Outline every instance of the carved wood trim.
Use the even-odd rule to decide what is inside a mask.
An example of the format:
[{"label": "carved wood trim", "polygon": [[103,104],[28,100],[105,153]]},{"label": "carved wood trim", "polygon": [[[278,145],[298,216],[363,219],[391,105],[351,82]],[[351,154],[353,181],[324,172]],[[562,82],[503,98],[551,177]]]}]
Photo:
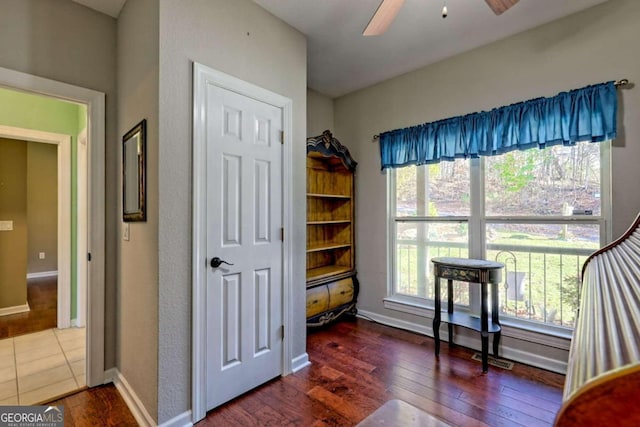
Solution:
[{"label": "carved wood trim", "polygon": [[358,163],[351,157],[349,150],[336,139],[329,130],[325,130],[321,135],[313,137],[307,138],[307,154],[311,152],[317,152],[327,157],[337,157],[349,171],[354,172]]}]

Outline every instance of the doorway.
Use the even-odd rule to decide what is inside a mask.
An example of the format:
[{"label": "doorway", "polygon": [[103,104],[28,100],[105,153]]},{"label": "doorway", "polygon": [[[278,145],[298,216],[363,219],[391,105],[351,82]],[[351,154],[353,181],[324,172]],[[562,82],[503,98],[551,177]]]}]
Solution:
[{"label": "doorway", "polygon": [[80,126],[86,125],[86,110],[84,106],[38,95],[0,89],[0,103],[11,105],[12,112],[5,112],[1,118],[3,122],[43,129],[64,130],[66,134],[4,125],[0,125],[0,148],[3,152],[0,171],[3,190],[0,194],[0,216],[16,227],[0,235],[0,242],[5,246],[12,241],[15,246],[11,252],[3,254],[15,261],[1,265],[0,272],[5,279],[2,296],[26,298],[26,312],[0,317],[1,340],[0,347],[4,347],[3,372],[0,384],[5,391],[4,404],[32,405],[75,391],[85,386],[86,360],[86,331],[78,321],[78,307],[86,307],[86,301],[76,298],[79,285],[87,279],[72,275],[78,264],[86,264],[86,258],[78,256],[74,240],[86,240],[86,234],[77,233],[78,211],[85,211],[77,200],[77,177],[87,175],[77,167],[72,154]]},{"label": "doorway", "polygon": [[[15,141],[20,145],[26,145],[25,150],[29,155],[24,157],[30,159],[38,156],[32,154],[45,151],[36,144],[45,144],[55,146],[57,150],[56,189],[57,195],[56,212],[38,212],[36,218],[29,218],[30,222],[42,225],[48,213],[57,218],[57,229],[56,236],[50,236],[49,240],[57,240],[57,247],[54,253],[48,254],[57,258],[56,270],[52,271],[50,267],[42,271],[27,270],[26,279],[33,279],[57,277],[57,327],[62,329],[70,327],[72,315],[71,301],[72,297],[72,266],[85,261],[72,258],[72,237],[76,234],[72,229],[72,218],[77,217],[72,211],[72,159],[71,136],[63,134],[10,126],[0,125],[0,138],[6,138]],[[40,270],[36,264],[45,261],[47,251],[40,251],[43,247],[38,247],[38,251],[34,248],[29,248],[30,268]],[[40,169],[46,168],[46,163],[35,163],[28,168],[29,172],[23,179],[29,181],[40,178],[32,169],[36,167]],[[38,252],[40,260],[36,261],[30,259],[35,257],[35,252]],[[85,277],[77,277],[77,283],[86,281]],[[25,189],[30,185],[36,186],[35,182],[26,182]],[[37,98],[27,98],[26,103],[33,102]],[[51,231],[44,227],[39,227],[39,231]],[[41,199],[44,195],[32,198],[36,200]],[[14,92],[11,96],[23,96]],[[32,191],[27,191],[30,200]],[[37,206],[46,210],[47,206]],[[86,235],[78,238],[86,240]],[[31,244],[33,239],[29,238]],[[3,90],[3,94],[8,93]]]},{"label": "doorway", "polygon": [[105,96],[100,92],[7,69],[0,67],[0,86],[19,91],[41,95],[84,105],[87,109],[87,215],[86,257],[90,260],[87,264],[85,304],[86,310],[86,336],[84,340],[86,347],[86,382],[90,387],[104,383],[104,267],[105,255],[104,251],[105,229],[104,170],[105,172],[104,155]]},{"label": "doorway", "polygon": [[193,293],[193,337],[192,408],[194,421],[202,419],[208,410],[278,375],[285,375],[291,371],[289,339],[291,242],[287,233],[292,205],[290,186],[291,180],[291,100],[207,67],[194,64],[194,143]]}]

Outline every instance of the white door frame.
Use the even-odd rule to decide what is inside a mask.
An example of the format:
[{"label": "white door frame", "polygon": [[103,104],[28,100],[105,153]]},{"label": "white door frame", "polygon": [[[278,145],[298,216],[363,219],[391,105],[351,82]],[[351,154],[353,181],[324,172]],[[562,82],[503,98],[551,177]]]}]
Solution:
[{"label": "white door frame", "polygon": [[77,247],[78,261],[76,266],[77,290],[77,296],[76,300],[77,306],[75,323],[71,326],[86,327],[86,317],[87,309],[86,298],[88,263],[85,256],[79,256],[88,253],[88,207],[87,203],[88,189],[88,162],[87,151],[88,147],[87,128],[85,128],[79,134],[77,138]]},{"label": "white door frame", "polygon": [[284,329],[282,375],[291,373],[291,349],[290,327],[293,323],[291,301],[290,295],[292,291],[291,272],[293,258],[291,237],[293,205],[291,194],[292,172],[292,101],[288,98],[198,63],[193,64],[193,217],[192,238],[193,242],[192,259],[192,419],[194,423],[206,416],[206,298],[206,195],[206,100],[205,89],[207,85],[214,85],[274,106],[282,109],[284,140],[282,155],[282,178],[283,224],[284,230],[282,276],[283,284],[283,319]]},{"label": "white door frame", "polygon": [[105,93],[0,67],[0,86],[30,92],[87,105],[88,123],[88,175],[90,184],[88,188],[88,250],[92,255],[88,268],[87,303],[86,364],[86,381],[88,386],[95,386],[104,383],[104,342],[105,314],[104,310],[105,250],[105,162],[104,158],[105,136]]},{"label": "white door frame", "polygon": [[62,329],[70,327],[71,307],[70,301],[71,297],[71,136],[62,134],[8,126],[0,125],[0,137],[32,142],[57,145],[57,196],[58,200],[57,207],[57,275],[58,279],[57,294],[57,327]]}]

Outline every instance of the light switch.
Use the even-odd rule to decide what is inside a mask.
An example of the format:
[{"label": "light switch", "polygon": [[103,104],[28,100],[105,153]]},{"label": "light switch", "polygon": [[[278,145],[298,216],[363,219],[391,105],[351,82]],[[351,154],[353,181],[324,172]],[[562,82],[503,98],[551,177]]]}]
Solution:
[{"label": "light switch", "polygon": [[129,223],[125,223],[123,224],[122,237],[124,241],[129,241],[130,239],[130,225]]},{"label": "light switch", "polygon": [[13,221],[11,220],[3,220],[5,221],[0,221],[0,231],[13,231]]}]

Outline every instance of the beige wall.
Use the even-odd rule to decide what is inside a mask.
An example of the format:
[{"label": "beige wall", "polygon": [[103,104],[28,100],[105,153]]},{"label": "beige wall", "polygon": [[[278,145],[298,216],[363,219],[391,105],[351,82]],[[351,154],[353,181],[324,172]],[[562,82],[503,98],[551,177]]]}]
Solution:
[{"label": "beige wall", "polygon": [[[105,188],[107,201],[114,201],[118,199],[117,178],[118,164],[117,160],[116,105],[116,21],[112,18],[67,0],[0,0],[0,66],[11,69],[103,92],[106,94],[106,141],[105,145],[106,183]],[[117,268],[116,248],[117,226],[117,203],[106,202],[105,279],[105,311],[106,315],[105,346],[105,368],[115,367],[116,272]]]},{"label": "beige wall", "polygon": [[[27,273],[32,273],[57,271],[57,210],[58,206],[57,155],[57,145],[51,144],[27,142],[27,202],[28,236]],[[39,259],[39,252],[45,252],[45,260]]]},{"label": "beige wall", "polygon": [[[334,132],[334,103],[333,99],[311,89],[307,89],[307,136],[310,137],[321,135],[323,131],[328,129]],[[340,136],[336,136],[340,141]]]},{"label": "beige wall", "polygon": [[0,138],[0,221],[13,221],[13,231],[0,231],[0,308],[19,306],[27,304],[27,285],[26,281],[27,265],[27,187],[26,183],[27,175],[27,142]]},{"label": "beige wall", "polygon": [[[163,0],[160,4],[160,80],[159,229],[159,328],[159,421],[163,422],[189,409],[191,398],[191,261],[192,171],[191,167],[192,113],[192,61],[198,62],[285,96],[293,100],[293,199],[304,199],[306,116],[306,44],[305,37],[249,0],[193,0],[187,8],[182,0]],[[293,357],[304,354],[306,337],[304,292],[305,274],[305,249],[304,210],[294,212],[293,247],[293,280],[295,291],[291,296],[297,321],[292,330]]]},{"label": "beige wall", "polygon": [[[636,84],[636,88],[619,91],[620,106],[619,137],[613,142],[613,235],[619,235],[631,222],[640,209],[640,194],[635,187],[640,183],[640,120],[640,57],[637,53],[640,36],[640,2],[636,0],[612,0],[602,5],[544,26],[443,61],[419,70],[337,99],[335,103],[335,132],[349,147],[359,163],[357,178],[357,254],[360,285],[359,309],[415,323],[424,323],[424,318],[406,315],[384,308],[383,303],[387,288],[386,193],[386,175],[381,173],[378,147],[371,144],[372,137],[380,132],[492,108],[542,96],[551,96],[562,91],[604,81],[627,78]],[[548,349],[548,357],[566,358],[566,352]]]},{"label": "beige wall", "polygon": [[[24,305],[27,301],[26,274],[57,270],[57,145],[1,139],[0,147],[0,220],[14,220],[14,232],[0,232],[0,306]],[[43,261],[39,259],[38,252],[45,252],[46,257]]]},{"label": "beige wall", "polygon": [[[151,416],[157,420],[158,406],[158,370],[158,144],[158,24],[158,2],[151,0],[128,0],[120,14],[117,25],[118,49],[118,144],[120,160],[122,144],[121,136],[143,119],[147,118],[147,191],[146,195],[147,211],[147,222],[129,222],[130,241],[118,240],[119,255],[118,330],[118,342],[117,364],[120,371],[140,399]],[[118,216],[120,221],[122,208],[122,198],[118,192]],[[118,187],[121,188],[121,170]]]}]

